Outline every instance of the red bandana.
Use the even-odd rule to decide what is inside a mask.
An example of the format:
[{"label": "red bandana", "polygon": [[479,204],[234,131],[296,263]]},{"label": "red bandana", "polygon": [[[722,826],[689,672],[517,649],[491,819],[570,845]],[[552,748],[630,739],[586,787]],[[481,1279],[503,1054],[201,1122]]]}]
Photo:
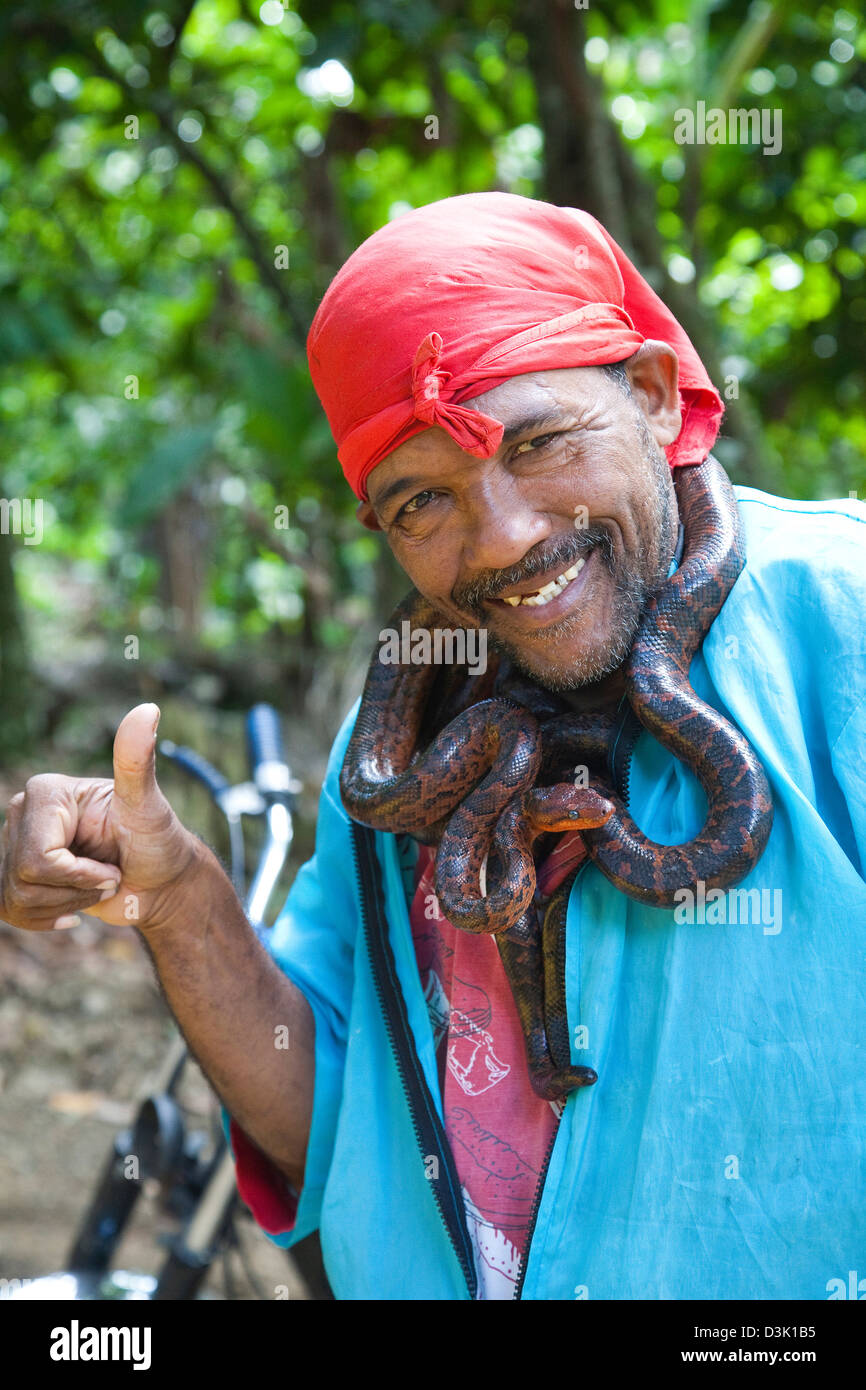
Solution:
[{"label": "red bandana", "polygon": [[501,442],[503,427],[498,421],[460,404],[520,374],[560,368],[609,364],[630,357],[647,338],[667,342],[677,354],[683,423],[678,439],[665,450],[671,467],[702,463],[718,436],[723,404],[684,330],[602,226],[587,213],[501,193],[481,193],[442,200],[409,213],[386,225],[361,245],[334,278],[314,318],[307,344],[312,379],[332,428],[343,470],[356,495],[365,498],[368,473],[400,444],[433,424],[445,429],[462,449],[479,458],[490,458]]}]

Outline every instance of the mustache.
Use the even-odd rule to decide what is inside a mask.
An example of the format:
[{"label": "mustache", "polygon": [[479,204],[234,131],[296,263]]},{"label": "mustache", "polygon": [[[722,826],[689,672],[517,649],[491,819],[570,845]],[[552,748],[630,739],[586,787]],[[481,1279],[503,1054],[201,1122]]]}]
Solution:
[{"label": "mustache", "polygon": [[593,549],[599,549],[601,558],[610,571],[614,571],[614,548],[610,532],[603,524],[599,523],[577,531],[568,532],[556,540],[542,542],[530,550],[519,563],[504,570],[486,570],[466,583],[455,585],[450,597],[457,607],[478,617],[484,617],[484,604],[511,587],[534,578],[553,568],[568,568],[579,559],[587,556]]}]

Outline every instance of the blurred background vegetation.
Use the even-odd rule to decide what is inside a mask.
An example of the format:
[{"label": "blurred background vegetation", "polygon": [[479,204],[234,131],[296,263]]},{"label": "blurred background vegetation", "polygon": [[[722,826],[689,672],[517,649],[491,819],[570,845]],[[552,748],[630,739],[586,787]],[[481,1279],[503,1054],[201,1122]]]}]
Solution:
[{"label": "blurred background vegetation", "polygon": [[[583,10],[569,0],[298,0],[233,0],[13,3],[0,11],[0,419],[0,497],[44,499],[46,533],[38,546],[0,535],[0,750],[10,791],[36,767],[103,773],[117,717],[140,698],[164,704],[163,732],[241,770],[240,712],[256,699],[272,699],[287,717],[292,754],[314,783],[329,742],[357,690],[375,632],[404,586],[378,539],[361,529],[307,374],[303,339],[319,298],[344,257],[370,232],[407,209],[454,193],[497,188],[585,208],[599,217],[685,324],[729,406],[718,455],[735,480],[798,498],[863,495],[866,430],[862,341],[866,330],[866,37],[852,9],[757,0],[594,0]],[[702,100],[714,106],[781,109],[784,144],[775,157],[757,147],[677,145],[674,112]]]}]

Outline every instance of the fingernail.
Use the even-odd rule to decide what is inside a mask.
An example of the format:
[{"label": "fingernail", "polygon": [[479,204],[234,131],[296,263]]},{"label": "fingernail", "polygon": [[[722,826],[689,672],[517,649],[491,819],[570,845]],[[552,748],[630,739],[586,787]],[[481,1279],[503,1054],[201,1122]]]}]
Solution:
[{"label": "fingernail", "polygon": [[119,884],[113,881],[107,881],[98,885],[98,890],[100,893],[100,901],[104,901],[116,895],[118,891]]},{"label": "fingernail", "polygon": [[54,930],[62,930],[72,928],[81,924],[81,917],[77,914],[70,914],[59,917],[54,924]]}]

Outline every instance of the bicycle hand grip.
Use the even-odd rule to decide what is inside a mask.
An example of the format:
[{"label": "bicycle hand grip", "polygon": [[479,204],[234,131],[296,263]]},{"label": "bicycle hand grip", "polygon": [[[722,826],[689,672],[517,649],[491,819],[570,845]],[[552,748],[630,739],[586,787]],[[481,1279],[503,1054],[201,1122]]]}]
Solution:
[{"label": "bicycle hand grip", "polygon": [[261,762],[285,762],[280,721],[277,711],[270,704],[260,703],[252,707],[247,716],[246,727],[251,769],[254,771]]},{"label": "bicycle hand grip", "polygon": [[261,703],[252,707],[247,717],[246,727],[250,761],[253,777],[257,787],[263,795],[284,795],[292,791],[292,778],[284,753],[280,720],[277,711],[269,704]]}]

